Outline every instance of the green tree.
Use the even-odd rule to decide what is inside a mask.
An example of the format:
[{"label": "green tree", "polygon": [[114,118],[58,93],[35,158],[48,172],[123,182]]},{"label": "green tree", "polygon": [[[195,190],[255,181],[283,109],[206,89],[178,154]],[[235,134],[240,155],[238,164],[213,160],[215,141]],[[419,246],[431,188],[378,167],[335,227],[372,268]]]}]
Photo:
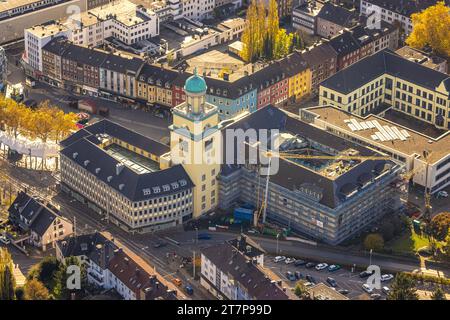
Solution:
[{"label": "green tree", "polygon": [[44,258],[37,264],[32,267],[29,272],[27,278],[31,280],[32,279],[36,279],[43,283],[48,290],[52,292],[55,286],[55,280],[56,274],[60,268],[60,264],[55,257],[48,256]]},{"label": "green tree", "polygon": [[12,258],[10,254],[6,248],[0,248],[0,300],[14,300],[15,296],[14,289],[15,291],[15,279],[13,275],[13,265]]},{"label": "green tree", "polygon": [[80,290],[69,290],[67,287],[67,280],[69,275],[67,273],[67,267],[70,265],[75,265],[80,267],[81,273],[81,291],[84,291],[87,285],[87,277],[85,267],[80,265],[79,260],[75,257],[67,257],[64,263],[60,264],[59,269],[55,276],[55,286],[53,291],[53,295],[60,300],[65,300],[70,299],[72,293],[76,293],[81,294]]},{"label": "green tree", "polygon": [[384,242],[383,238],[380,234],[376,233],[371,234],[367,235],[364,241],[364,248],[367,250],[381,251],[382,250],[384,246]]},{"label": "green tree", "polygon": [[24,296],[26,300],[48,300],[50,299],[50,295],[48,290],[44,285],[43,283],[36,279],[28,279],[26,283],[24,289]]},{"label": "green tree", "polygon": [[298,297],[303,300],[308,300],[311,298],[309,293],[303,281],[298,281],[296,284],[294,291],[294,294]]},{"label": "green tree", "polygon": [[390,291],[387,298],[389,300],[418,300],[418,296],[416,290],[416,284],[414,279],[405,273],[398,273],[392,283]]},{"label": "green tree", "polygon": [[438,286],[433,293],[431,297],[432,300],[447,300],[446,297],[445,293],[442,288],[441,286]]}]

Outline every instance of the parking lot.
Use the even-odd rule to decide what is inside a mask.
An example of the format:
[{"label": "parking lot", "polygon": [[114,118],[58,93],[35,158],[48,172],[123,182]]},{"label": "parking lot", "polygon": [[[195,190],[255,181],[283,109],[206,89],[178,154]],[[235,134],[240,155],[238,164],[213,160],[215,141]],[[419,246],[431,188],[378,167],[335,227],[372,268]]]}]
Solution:
[{"label": "parking lot", "polygon": [[[290,288],[294,288],[297,281],[290,281],[287,277],[287,272],[289,271],[295,274],[296,270],[301,273],[301,279],[307,281],[305,278],[308,275],[314,278],[315,282],[318,283],[322,282],[331,287],[327,282],[327,278],[330,277],[336,281],[336,290],[348,290],[348,293],[344,294],[351,300],[364,299],[370,299],[370,296],[362,289],[362,285],[367,281],[359,276],[360,271],[351,272],[351,270],[343,268],[333,272],[328,271],[328,267],[320,271],[316,270],[315,267],[308,268],[304,265],[299,266],[295,266],[294,263],[286,264],[285,261],[274,262],[274,256],[267,256],[265,259],[265,267],[269,268],[284,280],[286,283],[290,285]],[[381,299],[386,299],[386,294],[383,293],[382,290],[374,289],[373,292],[381,295]],[[384,282],[381,282],[381,287],[385,286],[389,287],[391,281]],[[314,262],[315,265],[320,262]]]}]

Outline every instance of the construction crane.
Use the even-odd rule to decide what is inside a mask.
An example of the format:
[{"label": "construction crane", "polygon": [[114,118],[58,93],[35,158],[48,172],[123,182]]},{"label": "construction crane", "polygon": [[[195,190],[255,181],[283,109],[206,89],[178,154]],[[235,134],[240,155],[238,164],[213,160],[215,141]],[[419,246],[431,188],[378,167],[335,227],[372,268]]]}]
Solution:
[{"label": "construction crane", "polygon": [[[285,152],[261,151],[263,155],[269,159],[268,163],[264,194],[262,199],[261,204],[255,211],[253,224],[255,228],[257,228],[261,230],[266,222],[266,218],[268,198],[268,190],[269,186],[271,165],[271,161],[273,157],[277,157],[287,161],[293,164],[300,166],[301,165],[289,159],[310,159],[333,160],[343,160],[354,161],[377,160],[390,160],[391,158],[387,156],[370,156],[348,155],[325,156],[319,155],[305,155],[293,153]],[[258,189],[257,193],[258,203],[259,205],[260,184],[258,179]],[[260,219],[262,215],[262,222],[260,223]],[[246,144],[250,146],[247,142]],[[260,168],[260,165],[257,166]]]},{"label": "construction crane", "polygon": [[423,157],[425,164],[425,170],[423,166],[418,166],[410,171],[403,174],[402,173],[402,178],[407,182],[409,182],[418,172],[425,171],[424,196],[424,203],[425,207],[424,218],[428,223],[431,219],[431,213],[432,209],[431,202],[431,194],[429,189],[427,185],[428,185],[428,175],[429,159],[432,152],[423,151]]}]

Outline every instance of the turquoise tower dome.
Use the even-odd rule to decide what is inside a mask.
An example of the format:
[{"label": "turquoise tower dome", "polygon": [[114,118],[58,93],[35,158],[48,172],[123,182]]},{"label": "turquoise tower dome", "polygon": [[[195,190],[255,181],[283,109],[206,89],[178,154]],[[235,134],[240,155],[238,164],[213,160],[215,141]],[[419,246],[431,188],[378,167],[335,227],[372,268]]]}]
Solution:
[{"label": "turquoise tower dome", "polygon": [[202,77],[197,74],[197,70],[195,67],[194,71],[194,75],[193,75],[186,80],[184,88],[186,92],[191,93],[197,94],[206,92],[207,88],[206,82],[205,81]]}]

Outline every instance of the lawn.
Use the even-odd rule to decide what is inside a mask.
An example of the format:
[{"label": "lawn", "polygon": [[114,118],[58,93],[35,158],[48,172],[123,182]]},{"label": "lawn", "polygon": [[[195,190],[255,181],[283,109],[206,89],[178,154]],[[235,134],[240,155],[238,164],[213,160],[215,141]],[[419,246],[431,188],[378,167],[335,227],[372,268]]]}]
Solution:
[{"label": "lawn", "polygon": [[414,253],[421,248],[425,247],[429,245],[429,241],[427,237],[419,235],[420,234],[415,233],[413,229],[409,230],[411,231],[406,232],[399,238],[388,244],[388,247],[392,249],[393,252]]}]

